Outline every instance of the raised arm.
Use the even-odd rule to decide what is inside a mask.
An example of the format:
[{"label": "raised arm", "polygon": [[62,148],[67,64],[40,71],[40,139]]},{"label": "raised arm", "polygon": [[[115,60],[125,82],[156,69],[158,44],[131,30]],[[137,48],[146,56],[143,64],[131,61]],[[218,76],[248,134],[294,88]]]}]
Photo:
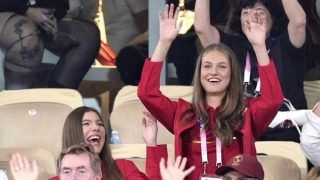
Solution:
[{"label": "raised arm", "polygon": [[289,36],[291,43],[297,48],[301,48],[304,43],[306,39],[306,15],[298,0],[282,0],[282,3],[286,14],[289,20],[288,26],[288,30]]},{"label": "raised arm", "polygon": [[210,0],[196,0],[195,9],[195,21],[194,26],[196,33],[198,36],[200,40],[203,47],[207,47],[209,45],[213,43],[219,43],[220,41],[220,34],[217,28],[216,27],[211,25],[210,20]]},{"label": "raised arm", "polygon": [[[265,131],[270,123],[276,115],[283,102],[283,96],[277,74],[274,64],[270,61],[266,47],[265,43],[266,35],[266,18],[264,14],[255,10],[250,12],[250,16],[249,21],[244,24],[244,32],[248,39],[252,45],[256,55],[259,64],[258,69],[261,82],[261,96],[252,100],[249,105],[250,119],[251,117],[253,123],[252,130],[256,138],[260,137]],[[249,114],[246,113],[247,117]]]},{"label": "raised arm", "polygon": [[178,14],[180,9],[178,7],[174,13],[174,4],[169,5],[166,5],[164,13],[160,13],[159,17],[160,29],[160,36],[152,58],[145,61],[140,80],[138,88],[138,96],[141,101],[151,114],[160,122],[171,132],[173,133],[174,127],[174,117],[176,112],[177,106],[177,101],[172,101],[167,97],[161,93],[160,88],[160,76],[162,67],[168,51],[173,41],[178,34],[181,24],[177,25]]},{"label": "raised arm", "polygon": [[181,23],[177,25],[177,21],[179,12],[179,6],[174,12],[174,6],[172,3],[170,6],[168,5],[165,6],[165,11],[162,13],[161,11],[159,14],[160,31],[159,32],[159,39],[151,60],[151,61],[156,62],[163,62],[166,57],[168,51],[173,41],[177,36],[181,26]]},{"label": "raised arm", "polygon": [[146,168],[145,170],[149,180],[159,180],[161,179],[159,163],[162,158],[167,159],[168,156],[167,151],[166,145],[157,145],[157,134],[158,132],[157,121],[151,114],[151,113],[145,111],[144,113],[143,111],[144,118],[143,116],[142,126],[143,138],[147,146],[146,153]]},{"label": "raised arm", "polygon": [[257,60],[260,66],[265,66],[269,64],[270,62],[265,42],[266,38],[267,31],[266,26],[266,18],[265,14],[264,14],[259,11],[254,10],[249,12],[249,20],[242,26],[244,26],[243,30],[248,39],[252,45],[257,58]]}]

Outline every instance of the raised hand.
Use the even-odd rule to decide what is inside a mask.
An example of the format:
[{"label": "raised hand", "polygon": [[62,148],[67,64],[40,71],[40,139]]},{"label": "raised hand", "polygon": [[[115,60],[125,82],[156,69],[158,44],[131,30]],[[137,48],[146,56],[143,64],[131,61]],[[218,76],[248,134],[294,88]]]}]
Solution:
[{"label": "raised hand", "polygon": [[181,158],[181,156],[178,156],[175,162],[172,162],[171,158],[168,158],[167,163],[165,166],[165,161],[162,157],[160,163],[160,170],[161,176],[163,180],[182,180],[194,170],[196,168],[193,166],[186,170],[184,170],[186,165],[187,159],[188,158]]},{"label": "raised hand", "polygon": [[143,116],[142,124],[143,138],[147,146],[156,146],[157,144],[157,134],[158,132],[157,121],[151,114],[151,113],[145,111],[143,112],[144,118]]},{"label": "raised hand", "polygon": [[162,41],[168,41],[172,42],[177,36],[180,29],[182,25],[182,23],[181,21],[178,25],[177,23],[179,12],[180,10],[178,6],[175,11],[174,9],[174,5],[172,4],[170,4],[170,6],[167,4],[166,3],[165,10],[162,14],[162,12],[159,13],[160,31],[160,36],[159,40]]},{"label": "raised hand", "polygon": [[257,10],[253,10],[249,12],[249,17],[247,21],[244,23],[244,27],[243,30],[250,43],[254,46],[256,45],[260,45],[265,43],[266,36],[267,31],[266,22],[266,15],[261,11]]},{"label": "raised hand", "polygon": [[38,167],[36,161],[32,161],[32,163],[31,165],[27,157],[22,155],[18,153],[16,153],[12,155],[10,162],[10,169],[12,174],[14,178],[14,180],[37,180],[39,173]]}]

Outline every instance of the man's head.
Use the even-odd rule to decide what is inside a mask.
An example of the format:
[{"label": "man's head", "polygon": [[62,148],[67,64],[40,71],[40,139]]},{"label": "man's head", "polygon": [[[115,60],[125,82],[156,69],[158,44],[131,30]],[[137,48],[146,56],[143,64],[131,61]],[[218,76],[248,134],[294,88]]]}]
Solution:
[{"label": "man's head", "polygon": [[101,164],[99,156],[96,154],[94,148],[89,145],[85,144],[81,144],[79,145],[75,145],[63,150],[62,151],[59,156],[58,161],[58,171],[60,180],[75,180],[73,179],[82,180],[100,180],[102,176],[101,168]]},{"label": "man's head", "polygon": [[226,164],[220,167],[216,170],[216,174],[222,176],[223,176],[222,180],[236,180],[243,179],[250,180],[248,179],[255,180],[263,180],[264,176],[264,172],[262,166],[259,162],[256,157],[248,154],[241,154],[235,156],[229,160]]}]

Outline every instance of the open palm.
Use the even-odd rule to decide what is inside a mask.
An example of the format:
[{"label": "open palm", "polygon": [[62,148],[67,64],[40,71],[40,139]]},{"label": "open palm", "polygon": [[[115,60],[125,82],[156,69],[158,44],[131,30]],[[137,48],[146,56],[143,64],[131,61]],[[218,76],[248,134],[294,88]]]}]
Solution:
[{"label": "open palm", "polygon": [[258,15],[253,12],[250,16],[248,23],[247,21],[244,30],[244,32],[246,36],[252,45],[260,44],[265,43],[266,35],[267,31],[266,26],[266,18],[264,14],[258,14]]},{"label": "open palm", "polygon": [[160,29],[160,39],[164,41],[173,41],[176,37],[181,27],[181,23],[180,22],[177,26],[178,15],[180,10],[179,11],[179,7],[176,8],[176,10],[174,10],[174,6],[172,3],[170,6],[168,5],[165,6],[165,10],[162,14],[162,12],[159,13]]}]

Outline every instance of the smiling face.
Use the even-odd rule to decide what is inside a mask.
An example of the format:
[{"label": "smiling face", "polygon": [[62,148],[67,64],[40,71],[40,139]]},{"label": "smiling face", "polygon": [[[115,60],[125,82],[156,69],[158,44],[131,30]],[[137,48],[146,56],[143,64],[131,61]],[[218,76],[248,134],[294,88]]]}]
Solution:
[{"label": "smiling face", "polygon": [[271,15],[269,10],[260,2],[256,2],[254,6],[252,7],[247,7],[242,9],[241,12],[241,25],[243,33],[246,26],[246,23],[248,23],[250,18],[265,18],[267,33],[267,35],[269,35],[271,31],[272,27],[272,23],[273,23]]},{"label": "smiling face", "polygon": [[92,111],[90,111],[85,113],[82,119],[82,124],[84,139],[86,143],[91,145],[94,147],[95,151],[95,152],[99,154],[104,146],[106,133],[104,126],[102,121],[96,113]]},{"label": "smiling face", "polygon": [[231,75],[231,69],[230,62],[225,55],[221,52],[217,50],[212,50],[214,51],[210,51],[203,55],[202,61],[200,69],[200,79],[202,86],[204,89],[207,95],[213,95],[218,96],[216,95],[223,97],[226,93],[226,91],[230,83]]},{"label": "smiling face", "polygon": [[91,165],[90,157],[88,153],[83,153],[79,154],[68,154],[64,156],[61,162],[61,168],[59,176],[61,180],[100,180],[101,178],[101,173],[100,171],[97,175],[94,171]]}]

